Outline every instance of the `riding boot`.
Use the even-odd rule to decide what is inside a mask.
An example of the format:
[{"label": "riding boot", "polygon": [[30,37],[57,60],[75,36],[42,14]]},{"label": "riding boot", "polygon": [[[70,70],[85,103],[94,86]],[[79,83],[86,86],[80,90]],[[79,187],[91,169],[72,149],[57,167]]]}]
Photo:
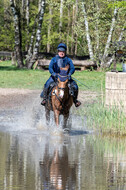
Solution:
[{"label": "riding boot", "polygon": [[42,94],[43,101],[42,99],[41,105],[45,106],[47,100],[48,88],[46,88],[44,87]]},{"label": "riding boot", "polygon": [[77,101],[78,91],[74,91],[73,101],[75,105],[75,107],[79,107],[81,104],[81,103],[78,99]]}]

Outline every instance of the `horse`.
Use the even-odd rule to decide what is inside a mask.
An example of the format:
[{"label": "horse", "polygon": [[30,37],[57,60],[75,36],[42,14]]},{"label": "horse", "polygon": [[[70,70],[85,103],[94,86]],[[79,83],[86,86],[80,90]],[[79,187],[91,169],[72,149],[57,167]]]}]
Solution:
[{"label": "horse", "polygon": [[[63,115],[63,128],[66,128],[66,126],[69,116],[70,109],[73,104],[73,98],[71,94],[70,96],[69,90],[69,86],[68,88],[69,82],[67,74],[67,67],[63,68],[60,68],[62,73],[58,74],[58,78],[55,85],[52,90],[51,93],[50,98],[48,95],[48,99],[47,102],[45,106],[46,119],[47,123],[50,121],[50,111],[52,110],[54,113],[55,122],[58,127],[59,125],[59,116],[62,115]],[[62,74],[63,72],[63,76]],[[65,76],[64,74],[65,72]]]}]

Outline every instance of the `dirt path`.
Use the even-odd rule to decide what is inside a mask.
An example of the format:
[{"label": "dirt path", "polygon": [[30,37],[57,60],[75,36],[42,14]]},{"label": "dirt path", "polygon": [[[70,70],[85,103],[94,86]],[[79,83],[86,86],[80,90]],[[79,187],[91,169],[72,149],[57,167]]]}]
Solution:
[{"label": "dirt path", "polygon": [[[0,88],[0,110],[7,109],[20,108],[25,105],[26,107],[26,104],[32,104],[33,99],[37,98],[35,97],[40,97],[41,90],[36,90],[20,89],[3,88]],[[90,103],[96,100],[96,98],[100,95],[96,92],[84,91],[80,91],[79,94],[79,100],[83,103],[81,104]]]},{"label": "dirt path", "polygon": [[4,88],[0,88],[0,110],[7,109],[12,109],[17,108],[17,109],[22,107],[27,104],[32,104],[32,102],[35,97],[40,95],[40,91],[38,90],[34,90],[22,89],[18,89]]}]

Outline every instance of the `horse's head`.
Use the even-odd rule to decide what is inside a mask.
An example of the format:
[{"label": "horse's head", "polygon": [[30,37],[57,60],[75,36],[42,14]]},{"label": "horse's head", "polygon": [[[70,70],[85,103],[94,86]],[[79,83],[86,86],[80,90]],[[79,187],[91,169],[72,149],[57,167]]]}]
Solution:
[{"label": "horse's head", "polygon": [[57,87],[58,91],[58,95],[61,99],[62,98],[64,97],[66,90],[67,92],[68,86],[68,77],[65,81],[61,81],[59,77],[58,76]]}]

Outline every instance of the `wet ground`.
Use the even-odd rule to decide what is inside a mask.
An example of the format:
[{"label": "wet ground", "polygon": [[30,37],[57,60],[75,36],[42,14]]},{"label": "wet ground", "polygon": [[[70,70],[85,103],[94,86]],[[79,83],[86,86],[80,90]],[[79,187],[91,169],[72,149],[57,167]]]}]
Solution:
[{"label": "wet ground", "polygon": [[[74,108],[71,116],[72,126],[70,133],[64,133],[61,127],[59,129],[54,125],[52,113],[52,119],[49,127],[46,126],[44,112],[44,108],[39,105],[41,101],[39,97],[40,91],[36,91],[11,89],[0,89],[0,190],[59,190],[116,190],[126,190],[126,139],[122,139],[103,137],[90,131],[86,125],[86,118],[81,118],[74,114]],[[88,93],[86,93],[84,99],[82,93],[80,96],[82,101],[88,100]],[[96,98],[97,94],[93,94],[92,102]]]}]

